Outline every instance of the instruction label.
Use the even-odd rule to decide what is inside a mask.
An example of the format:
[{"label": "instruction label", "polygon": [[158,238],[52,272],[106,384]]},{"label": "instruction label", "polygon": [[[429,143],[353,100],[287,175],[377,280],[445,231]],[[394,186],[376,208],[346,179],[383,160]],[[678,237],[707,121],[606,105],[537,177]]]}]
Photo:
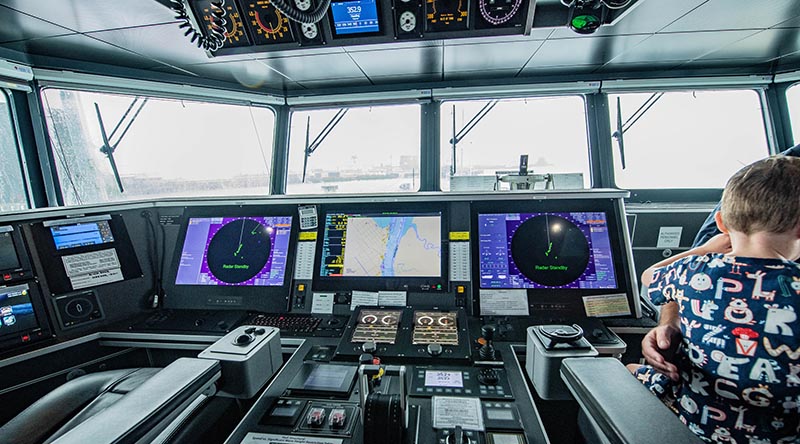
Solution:
[{"label": "instruction label", "polygon": [[61,258],[67,275],[70,280],[72,286],[75,290],[122,280],[124,279],[116,250],[110,249],[64,256]]},{"label": "instruction label", "polygon": [[385,306],[396,306],[405,307],[407,300],[407,292],[403,291],[378,291],[378,305]]},{"label": "instruction label", "polygon": [[680,241],[683,227],[674,227],[662,226],[659,230],[659,234],[656,248],[678,248],[680,245]]},{"label": "instruction label", "polygon": [[524,288],[515,290],[480,290],[479,297],[481,315],[486,316],[492,315],[501,316],[529,316],[529,310],[527,292]]},{"label": "instruction label", "polygon": [[379,293],[377,292],[358,291],[354,290],[351,296],[351,303],[350,310],[353,311],[358,306],[377,306],[379,299]]},{"label": "instruction label", "polygon": [[291,435],[280,435],[249,432],[241,442],[241,444],[341,444],[344,440],[336,438],[310,437]]},{"label": "instruction label", "polygon": [[432,400],[433,406],[433,428],[438,429],[451,429],[459,425],[466,430],[484,431],[484,426],[481,403],[479,398],[465,397],[456,397],[434,396]]},{"label": "instruction label", "polygon": [[297,255],[295,265],[295,279],[300,280],[313,280],[313,268],[315,256],[316,242],[309,242],[305,241],[303,242],[298,242]]},{"label": "instruction label", "polygon": [[625,294],[614,294],[610,295],[586,296],[583,299],[585,311],[587,316],[592,317],[622,316],[631,314],[627,298]]},{"label": "instruction label", "polygon": [[313,293],[311,313],[318,314],[330,314],[333,312],[334,300],[334,293]]}]

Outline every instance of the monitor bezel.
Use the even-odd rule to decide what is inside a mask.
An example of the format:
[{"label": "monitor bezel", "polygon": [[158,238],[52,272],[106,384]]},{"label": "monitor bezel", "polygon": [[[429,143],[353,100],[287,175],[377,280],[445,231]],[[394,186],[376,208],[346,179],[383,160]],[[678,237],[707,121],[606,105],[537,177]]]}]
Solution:
[{"label": "monitor bezel", "polygon": [[[347,291],[352,290],[375,291],[395,291],[443,293],[448,291],[448,235],[449,219],[445,205],[429,203],[394,203],[375,205],[364,204],[342,205],[329,205],[321,208],[313,276],[313,287],[315,291]],[[335,213],[351,214],[356,213],[392,215],[394,213],[424,216],[439,212],[441,228],[441,248],[440,277],[329,277],[321,275],[322,254],[327,216]]]},{"label": "monitor bezel", "polygon": [[568,304],[583,311],[583,296],[625,294],[632,316],[635,312],[635,295],[639,293],[634,288],[631,270],[633,266],[626,252],[626,235],[620,231],[626,229],[620,218],[626,217],[620,211],[619,198],[588,198],[586,199],[562,199],[495,202],[474,202],[471,211],[471,230],[473,234],[472,247],[472,277],[476,294],[475,301],[476,309],[479,310],[480,299],[479,294],[481,290],[515,290],[509,288],[481,287],[480,272],[480,235],[477,216],[488,214],[519,213],[517,214],[533,213],[605,212],[606,216],[614,270],[617,283],[615,288],[597,289],[573,288],[538,288],[518,289],[527,291],[529,306],[540,302]]},{"label": "monitor bezel", "polygon": [[[14,268],[0,269],[0,276],[3,276],[0,280],[0,285],[4,285],[8,283],[33,277],[31,262],[26,248],[23,241],[21,231],[18,227],[11,225],[0,226],[3,229],[9,229],[10,237],[19,266]],[[10,278],[5,279],[6,275]]]},{"label": "monitor bezel", "polygon": [[[378,30],[353,33],[337,34],[335,26],[336,22],[333,15],[333,5],[331,5],[327,15],[331,38],[335,40],[352,39],[357,39],[365,37],[369,37],[382,36],[386,35],[385,22],[382,15],[382,8],[379,0],[375,0],[376,15],[378,22]],[[341,3],[359,1],[359,2],[364,0],[345,0],[333,1],[337,3]]]},{"label": "monitor bezel", "polygon": [[[290,205],[272,205],[268,206],[225,208],[214,207],[186,208],[183,213],[169,268],[165,275],[164,284],[165,292],[169,297],[165,298],[165,307],[176,309],[241,309],[275,313],[287,312],[289,305],[289,297],[294,271],[298,226],[296,206]],[[279,286],[229,286],[176,284],[177,273],[187,232],[188,223],[191,218],[217,218],[242,217],[291,217],[291,229],[283,284]]]}]

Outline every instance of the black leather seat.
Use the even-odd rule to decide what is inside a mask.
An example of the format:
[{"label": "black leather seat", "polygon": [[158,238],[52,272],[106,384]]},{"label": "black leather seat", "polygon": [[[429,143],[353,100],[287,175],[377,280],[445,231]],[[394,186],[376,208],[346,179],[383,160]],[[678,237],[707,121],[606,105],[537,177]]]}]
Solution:
[{"label": "black leather seat", "polygon": [[50,443],[88,419],[104,410],[121,399],[126,394],[139,386],[162,369],[156,368],[139,368],[107,371],[89,374],[74,379],[60,386],[37,401],[0,428],[0,443],[33,444]]}]

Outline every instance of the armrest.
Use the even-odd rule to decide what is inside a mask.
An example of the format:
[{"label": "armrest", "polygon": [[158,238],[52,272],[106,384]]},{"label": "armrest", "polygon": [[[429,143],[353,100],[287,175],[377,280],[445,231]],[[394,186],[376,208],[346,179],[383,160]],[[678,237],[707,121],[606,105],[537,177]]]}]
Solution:
[{"label": "armrest", "polygon": [[168,422],[176,411],[183,408],[217,380],[220,376],[220,365],[218,361],[192,358],[180,358],[160,371],[112,405],[79,425],[54,441],[53,444],[115,443],[134,443],[159,432]]},{"label": "armrest", "polygon": [[612,443],[661,444],[667,436],[670,444],[701,444],[701,440],[689,430],[687,426],[639,381],[635,379],[620,361],[610,358],[570,358],[563,360],[561,368],[561,377],[581,408],[596,424],[604,436]]}]

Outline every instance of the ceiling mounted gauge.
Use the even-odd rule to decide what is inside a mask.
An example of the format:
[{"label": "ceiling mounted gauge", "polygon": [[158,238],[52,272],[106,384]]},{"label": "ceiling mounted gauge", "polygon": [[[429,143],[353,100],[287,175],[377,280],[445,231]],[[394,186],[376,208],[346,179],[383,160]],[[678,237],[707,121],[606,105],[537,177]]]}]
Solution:
[{"label": "ceiling mounted gauge", "polygon": [[312,4],[311,0],[295,0],[295,4],[299,10],[303,11],[307,11],[312,8]]},{"label": "ceiling mounted gauge", "polygon": [[411,32],[417,27],[416,17],[414,13],[410,11],[405,11],[400,15],[398,24],[400,28],[403,32]]},{"label": "ceiling mounted gauge", "polygon": [[426,0],[426,32],[456,31],[468,29],[469,8],[469,4],[468,0]]},{"label": "ceiling mounted gauge", "polygon": [[394,0],[392,9],[393,11],[395,37],[398,39],[410,39],[423,37],[422,27],[424,22],[423,9],[423,1],[419,0]]},{"label": "ceiling mounted gauge", "polygon": [[524,19],[524,10],[523,6],[524,0],[478,0],[478,12],[476,15],[476,28],[480,29],[491,28],[504,28],[509,27],[522,26]]},{"label": "ceiling mounted gauge", "polygon": [[[227,1],[224,6],[226,13],[224,17],[225,21],[225,42],[223,46],[227,48],[233,47],[250,46],[251,42],[244,28],[242,17],[238,8],[234,2]],[[207,36],[211,28],[212,12],[213,7],[210,0],[192,0],[191,5],[197,17],[202,19],[204,27],[204,32]]]},{"label": "ceiling mounted gauge", "polygon": [[269,0],[257,0],[244,2],[246,23],[253,37],[253,41],[257,45],[280,43],[288,43],[294,41],[289,24],[289,20],[284,14],[274,7]]},{"label": "ceiling mounted gauge", "polygon": [[315,39],[319,33],[316,24],[307,24],[303,23],[301,26],[301,30],[304,37],[310,40]]}]

